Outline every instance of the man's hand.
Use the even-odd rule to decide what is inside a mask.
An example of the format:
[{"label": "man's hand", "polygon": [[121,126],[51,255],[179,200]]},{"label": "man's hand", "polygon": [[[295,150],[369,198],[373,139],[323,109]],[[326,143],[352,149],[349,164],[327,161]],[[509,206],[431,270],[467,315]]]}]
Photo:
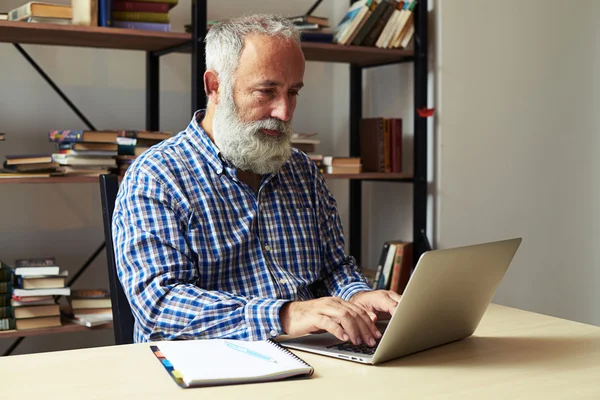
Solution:
[{"label": "man's hand", "polygon": [[375,314],[369,313],[366,309],[337,297],[325,297],[307,301],[299,301],[286,303],[280,310],[280,319],[284,332],[293,336],[324,331],[329,332],[341,340],[346,341],[350,340],[354,344],[364,343],[371,346],[376,344],[375,340],[380,338],[381,334],[374,324]]},{"label": "man's hand", "polygon": [[378,319],[389,319],[394,312],[400,300],[401,296],[395,292],[387,290],[374,290],[372,291],[365,291],[355,294],[350,300],[350,302],[362,308],[368,312],[376,314]]}]

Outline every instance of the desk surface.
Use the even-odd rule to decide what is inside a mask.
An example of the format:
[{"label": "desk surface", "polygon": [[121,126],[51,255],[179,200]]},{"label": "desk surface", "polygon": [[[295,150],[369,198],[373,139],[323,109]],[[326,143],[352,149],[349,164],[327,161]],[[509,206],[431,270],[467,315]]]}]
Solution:
[{"label": "desk surface", "polygon": [[534,398],[600,398],[600,328],[547,316],[491,304],[474,337],[375,366],[363,365],[297,351],[302,358],[315,367],[315,374],[309,379],[181,390],[172,380],[145,344],[138,344],[4,357],[0,357],[0,394],[3,399],[174,399],[296,399],[369,399],[379,395],[383,398],[458,398],[497,399]]}]

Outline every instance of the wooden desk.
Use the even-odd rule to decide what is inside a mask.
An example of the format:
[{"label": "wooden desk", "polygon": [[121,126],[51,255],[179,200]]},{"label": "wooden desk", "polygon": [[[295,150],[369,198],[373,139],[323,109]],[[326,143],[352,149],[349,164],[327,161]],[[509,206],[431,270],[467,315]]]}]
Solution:
[{"label": "wooden desk", "polygon": [[458,342],[399,359],[374,367],[301,352],[296,353],[315,367],[315,375],[308,379],[207,388],[181,389],[172,380],[145,344],[139,344],[5,357],[0,359],[0,392],[3,399],[213,399],[336,399],[447,398],[501,399],[600,398],[600,328],[491,304],[475,336]]}]

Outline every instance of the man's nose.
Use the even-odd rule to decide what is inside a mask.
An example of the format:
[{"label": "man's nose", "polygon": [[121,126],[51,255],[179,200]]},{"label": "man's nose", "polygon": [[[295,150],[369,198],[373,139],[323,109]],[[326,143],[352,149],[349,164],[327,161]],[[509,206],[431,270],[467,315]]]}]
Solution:
[{"label": "man's nose", "polygon": [[275,118],[285,122],[289,122],[292,116],[293,110],[291,100],[282,95],[277,101],[272,110],[271,115],[272,118]]}]

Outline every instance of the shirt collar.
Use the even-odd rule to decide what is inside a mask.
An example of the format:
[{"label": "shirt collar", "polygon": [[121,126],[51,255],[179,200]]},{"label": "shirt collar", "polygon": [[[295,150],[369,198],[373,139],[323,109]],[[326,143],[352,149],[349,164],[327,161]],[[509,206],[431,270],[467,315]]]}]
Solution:
[{"label": "shirt collar", "polygon": [[234,167],[222,156],[221,152],[201,126],[200,124],[204,117],[206,111],[203,109],[195,112],[193,117],[187,128],[187,133],[189,133],[191,141],[199,151],[200,155],[209,166],[214,169],[217,174],[220,175],[226,172],[233,176]]}]

